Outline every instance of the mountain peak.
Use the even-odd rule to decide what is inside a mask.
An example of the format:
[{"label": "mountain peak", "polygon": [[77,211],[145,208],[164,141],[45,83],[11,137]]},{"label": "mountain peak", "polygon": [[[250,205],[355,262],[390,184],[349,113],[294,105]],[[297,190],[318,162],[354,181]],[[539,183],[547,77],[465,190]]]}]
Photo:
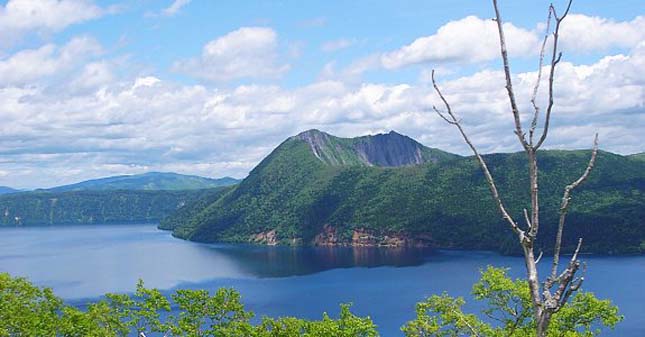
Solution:
[{"label": "mountain peak", "polygon": [[457,156],[426,147],[409,137],[394,131],[383,134],[370,135],[354,138],[343,138],[334,136],[316,129],[312,129],[303,132],[290,139],[294,140],[303,141],[308,144],[312,152],[317,158],[326,163],[335,166],[359,165],[364,166],[395,167],[417,165],[429,162],[435,162],[440,159]]}]

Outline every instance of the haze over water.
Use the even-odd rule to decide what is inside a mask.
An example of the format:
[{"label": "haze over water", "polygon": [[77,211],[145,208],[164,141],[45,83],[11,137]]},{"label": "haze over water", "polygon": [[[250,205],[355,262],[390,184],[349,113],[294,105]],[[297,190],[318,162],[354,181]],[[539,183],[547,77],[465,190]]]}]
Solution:
[{"label": "haze over water", "polygon": [[[414,304],[433,294],[447,292],[454,296],[467,296],[472,285],[478,278],[480,269],[490,265],[510,267],[513,277],[523,276],[523,262],[521,258],[500,256],[491,252],[434,251],[413,249],[376,249],[264,247],[241,245],[210,245],[188,242],[172,238],[168,232],[160,231],[153,225],[113,225],[109,226],[69,226],[22,228],[0,228],[0,272],[8,272],[14,276],[25,276],[38,285],[53,287],[56,294],[75,304],[85,303],[107,292],[131,292],[139,278],[144,279],[148,287],[155,287],[169,291],[175,288],[204,288],[212,290],[222,286],[233,287],[242,293],[244,303],[259,316],[296,316],[319,319],[323,312],[338,313],[338,303],[353,302],[353,311],[360,315],[370,315],[378,326],[382,336],[400,336],[399,327],[414,316]],[[609,336],[645,336],[645,316],[641,309],[645,296],[640,280],[645,279],[645,257],[594,257],[584,257],[588,267],[584,287],[602,298],[612,298],[626,318],[614,332],[603,334]],[[472,299],[466,309],[477,309]]]}]

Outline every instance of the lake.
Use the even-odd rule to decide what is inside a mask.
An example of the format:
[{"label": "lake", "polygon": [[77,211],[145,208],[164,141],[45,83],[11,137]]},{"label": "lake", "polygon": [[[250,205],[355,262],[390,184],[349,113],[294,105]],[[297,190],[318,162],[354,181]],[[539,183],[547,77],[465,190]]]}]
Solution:
[{"label": "lake", "polygon": [[[489,265],[510,267],[513,277],[523,276],[523,259],[478,251],[434,251],[418,249],[378,249],[263,247],[242,245],[200,244],[172,238],[169,232],[157,230],[155,225],[107,225],[102,226],[65,226],[22,228],[0,228],[0,272],[8,272],[15,276],[24,276],[39,285],[52,287],[56,293],[70,303],[79,305],[95,299],[103,293],[132,291],[139,278],[145,279],[146,286],[169,290],[180,288],[203,288],[212,290],[222,286],[233,287],[241,292],[245,304],[259,316],[293,316],[316,319],[325,311],[335,316],[338,312],[339,303],[353,302],[352,310],[359,315],[370,315],[379,328],[382,336],[402,336],[398,328],[414,316],[414,304],[430,295],[446,292],[454,296],[468,296],[471,286],[478,278],[480,269]],[[642,282],[645,278],[645,256],[613,257],[589,256],[583,259],[588,264],[584,288],[603,298],[611,298],[620,308],[625,319],[615,331],[602,334],[608,336],[645,337],[645,314],[642,309],[645,302],[645,290]],[[466,309],[476,309],[475,305],[469,304]]]}]

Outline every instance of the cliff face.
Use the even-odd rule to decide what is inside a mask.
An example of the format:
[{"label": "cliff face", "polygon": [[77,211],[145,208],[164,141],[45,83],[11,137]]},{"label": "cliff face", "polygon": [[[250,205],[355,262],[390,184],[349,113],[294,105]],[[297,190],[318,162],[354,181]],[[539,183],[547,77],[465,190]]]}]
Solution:
[{"label": "cliff face", "polygon": [[333,136],[317,130],[308,130],[290,139],[306,142],[315,156],[322,161],[330,165],[336,166],[359,165],[363,166],[396,167],[416,165],[437,161],[443,159],[453,158],[458,156],[435,149],[432,149],[424,146],[409,137],[405,136],[393,131],[386,134],[381,134],[352,138],[342,138]]},{"label": "cliff face", "polygon": [[336,228],[326,223],[323,228],[322,232],[315,236],[311,244],[314,246],[341,246],[364,247],[428,247],[432,246],[431,237],[429,233],[412,235],[401,233],[379,234],[374,231],[367,229],[354,229],[351,234],[351,238],[343,239],[338,233]]}]

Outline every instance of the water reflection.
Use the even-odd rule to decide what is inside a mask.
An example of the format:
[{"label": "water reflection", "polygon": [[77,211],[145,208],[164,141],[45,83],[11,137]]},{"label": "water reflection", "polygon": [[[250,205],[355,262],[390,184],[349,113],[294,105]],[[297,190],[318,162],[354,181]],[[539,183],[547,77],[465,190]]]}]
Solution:
[{"label": "water reflection", "polygon": [[337,268],[366,267],[393,266],[399,267],[421,265],[434,252],[428,248],[393,248],[371,247],[273,247],[242,245],[212,245],[213,249],[233,260],[244,272],[259,277],[281,277],[310,274]]},{"label": "water reflection", "polygon": [[311,274],[335,268],[421,265],[430,251],[422,249],[406,249],[331,247],[310,248],[300,247],[276,247],[241,245],[216,245],[198,244],[172,238],[169,232],[160,231],[153,225],[106,225],[100,226],[69,226],[26,228],[0,228],[0,272],[8,272],[13,275],[25,276],[37,284],[53,287],[58,294],[65,298],[79,298],[97,296],[107,292],[122,292],[133,291],[138,279],[143,278],[148,286],[166,289],[185,283],[192,283],[215,279],[233,279],[283,277]]}]

